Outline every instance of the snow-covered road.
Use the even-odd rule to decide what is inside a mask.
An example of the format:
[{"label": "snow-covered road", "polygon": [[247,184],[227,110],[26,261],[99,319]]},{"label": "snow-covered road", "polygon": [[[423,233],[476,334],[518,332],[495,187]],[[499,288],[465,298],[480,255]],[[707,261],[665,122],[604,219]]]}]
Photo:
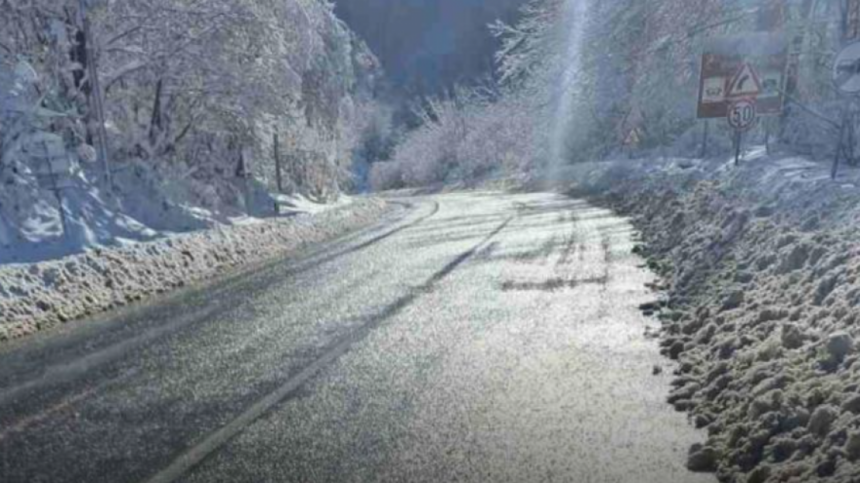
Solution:
[{"label": "snow-covered road", "polygon": [[688,473],[684,468],[688,446],[702,439],[667,403],[671,366],[654,376],[654,367],[664,365],[656,341],[644,335],[657,323],[640,315],[638,306],[653,299],[645,285],[653,279],[633,253],[632,230],[627,221],[584,202],[546,194],[516,195],[469,193],[410,199],[411,207],[382,224],[281,263],[98,321],[19,342],[0,351],[0,480],[7,482],[225,481],[551,481],[652,483],[714,481],[713,477]]}]

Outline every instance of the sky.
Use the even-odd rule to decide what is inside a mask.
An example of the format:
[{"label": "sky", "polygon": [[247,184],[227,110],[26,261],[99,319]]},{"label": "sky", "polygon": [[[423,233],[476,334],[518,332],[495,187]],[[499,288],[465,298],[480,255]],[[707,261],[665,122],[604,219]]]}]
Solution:
[{"label": "sky", "polygon": [[338,15],[354,30],[367,41],[372,50],[380,57],[394,86],[409,94],[436,94],[456,83],[469,83],[493,72],[493,54],[498,46],[486,26],[498,18],[511,22],[523,0],[336,0]]}]

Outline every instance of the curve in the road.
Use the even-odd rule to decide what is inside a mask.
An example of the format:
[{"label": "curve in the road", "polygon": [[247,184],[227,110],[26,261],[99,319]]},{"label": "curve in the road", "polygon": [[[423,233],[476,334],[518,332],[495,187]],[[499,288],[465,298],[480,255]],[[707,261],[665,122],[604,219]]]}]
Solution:
[{"label": "curve in the road", "polygon": [[[216,305],[209,305],[199,311],[146,331],[135,337],[125,339],[71,361],[63,361],[46,367],[38,378],[28,380],[4,389],[0,391],[0,407],[7,405],[19,399],[51,385],[72,380],[88,373],[98,367],[116,360],[136,348],[174,333],[202,320],[206,320],[222,308]],[[439,202],[430,201],[430,213],[354,245],[329,253],[326,249],[287,268],[287,274],[293,276],[366,249],[406,230],[417,226],[436,215],[440,209]],[[389,203],[400,205],[407,209],[415,209],[420,203],[393,200]]]},{"label": "curve in the road", "polygon": [[[507,227],[515,219],[511,216],[469,250],[458,256],[433,275],[423,284],[397,300],[363,326],[349,335],[332,349],[274,391],[267,395],[229,423],[180,456],[165,469],[149,479],[146,483],[172,483],[179,480],[183,475],[225,444],[256,420],[284,400],[315,375],[350,349],[355,344],[364,339],[384,322],[410,305],[424,293],[428,292],[437,284],[443,280],[461,265],[471,258]],[[434,214],[439,210],[438,203]]]}]

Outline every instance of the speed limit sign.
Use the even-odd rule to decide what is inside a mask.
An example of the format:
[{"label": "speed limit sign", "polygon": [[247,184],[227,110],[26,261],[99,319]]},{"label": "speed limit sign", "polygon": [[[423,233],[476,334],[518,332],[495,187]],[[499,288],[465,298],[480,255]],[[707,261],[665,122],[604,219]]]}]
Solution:
[{"label": "speed limit sign", "polygon": [[727,117],[729,125],[736,131],[746,131],[753,127],[757,119],[757,113],[756,104],[753,99],[740,99],[730,104],[728,111]]}]

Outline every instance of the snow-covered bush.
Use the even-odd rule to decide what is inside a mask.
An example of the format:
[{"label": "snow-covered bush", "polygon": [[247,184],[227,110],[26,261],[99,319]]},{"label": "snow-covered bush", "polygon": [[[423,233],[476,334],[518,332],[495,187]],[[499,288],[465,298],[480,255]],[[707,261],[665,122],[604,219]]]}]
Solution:
[{"label": "snow-covered bush", "polygon": [[61,112],[53,109],[62,109],[54,86],[39,74],[30,63],[22,59],[14,63],[0,61],[0,246],[7,247],[28,237],[22,225],[40,217],[58,217],[60,213],[53,197],[46,198],[46,191],[39,186],[36,172],[39,163],[43,162],[49,143],[61,152],[66,149],[67,141],[61,134],[71,132],[64,129],[75,116],[74,112]]},{"label": "snow-covered bush", "polygon": [[530,99],[512,92],[505,96],[492,89],[482,88],[461,89],[448,97],[426,100],[416,110],[416,115],[421,121],[420,127],[408,133],[395,149],[390,162],[373,165],[372,186],[376,189],[388,189],[401,186],[417,186],[460,181],[468,183],[479,181],[494,173],[511,172],[526,168],[534,159],[535,118]]}]

